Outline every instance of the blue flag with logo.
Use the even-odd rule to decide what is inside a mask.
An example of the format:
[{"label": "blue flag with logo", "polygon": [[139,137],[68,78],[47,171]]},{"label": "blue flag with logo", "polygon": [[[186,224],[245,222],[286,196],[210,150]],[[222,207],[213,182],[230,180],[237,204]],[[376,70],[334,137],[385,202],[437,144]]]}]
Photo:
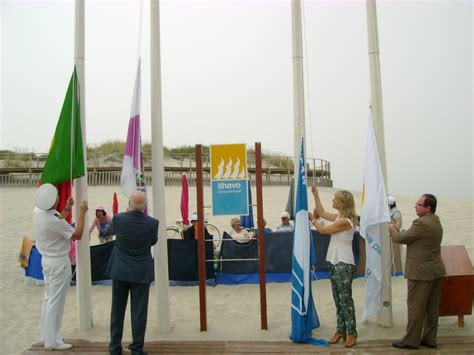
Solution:
[{"label": "blue flag with logo", "polygon": [[301,142],[296,199],[296,207],[294,237],[292,263],[292,274],[291,313],[291,333],[290,338],[293,342],[304,343],[308,343],[325,346],[329,345],[326,340],[316,339],[312,337],[312,330],[320,326],[319,320],[313,300],[311,289],[311,278],[310,267],[316,263],[308,216],[308,208],[307,189],[304,147],[304,137]]}]

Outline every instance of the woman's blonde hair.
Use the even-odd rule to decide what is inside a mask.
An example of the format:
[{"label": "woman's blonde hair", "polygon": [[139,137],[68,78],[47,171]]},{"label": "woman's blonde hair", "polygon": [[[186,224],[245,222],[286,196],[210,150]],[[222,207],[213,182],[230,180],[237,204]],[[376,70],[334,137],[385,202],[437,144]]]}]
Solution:
[{"label": "woman's blonde hair", "polygon": [[357,222],[357,215],[355,209],[355,201],[354,197],[351,192],[350,192],[346,190],[340,190],[335,193],[334,197],[342,202],[342,207],[340,211],[340,217],[343,218],[347,218],[351,220],[356,224]]}]

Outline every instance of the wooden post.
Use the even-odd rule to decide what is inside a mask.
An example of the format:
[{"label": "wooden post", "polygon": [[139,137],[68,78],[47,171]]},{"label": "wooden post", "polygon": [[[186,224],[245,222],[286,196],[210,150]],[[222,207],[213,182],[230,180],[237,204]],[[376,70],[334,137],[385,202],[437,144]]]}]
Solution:
[{"label": "wooden post", "polygon": [[256,166],[256,181],[257,203],[257,212],[258,234],[258,243],[259,273],[260,295],[261,323],[261,329],[268,330],[267,317],[266,290],[265,259],[265,246],[264,237],[265,239],[263,220],[263,204],[262,181],[262,170],[261,147],[261,143],[255,143],[255,152],[256,158],[255,162]]},{"label": "wooden post", "polygon": [[207,331],[207,321],[206,298],[206,286],[205,284],[206,278],[205,244],[203,202],[203,177],[202,154],[202,145],[198,144],[196,147],[196,175],[197,213],[198,217],[196,234],[197,232],[198,246],[198,264],[199,286],[200,323],[200,331]]}]

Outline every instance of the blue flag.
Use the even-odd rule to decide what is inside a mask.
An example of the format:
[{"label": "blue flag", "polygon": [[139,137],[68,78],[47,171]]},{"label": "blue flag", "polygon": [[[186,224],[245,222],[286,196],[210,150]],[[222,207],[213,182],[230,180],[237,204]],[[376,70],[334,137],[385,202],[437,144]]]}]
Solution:
[{"label": "blue flag", "polygon": [[304,140],[302,137],[301,142],[296,200],[296,209],[292,264],[291,324],[291,333],[290,338],[293,342],[304,343],[308,343],[325,346],[329,345],[326,340],[314,339],[312,336],[312,330],[320,326],[319,319],[314,304],[311,289],[311,278],[310,267],[316,263],[316,258],[314,253],[313,242],[311,236],[308,215],[307,184],[306,179],[304,145]]},{"label": "blue flag", "polygon": [[254,228],[253,208],[252,203],[252,198],[250,182],[249,180],[248,187],[248,196],[249,210],[248,208],[249,214],[247,215],[241,215],[240,218],[240,225],[245,228]]}]

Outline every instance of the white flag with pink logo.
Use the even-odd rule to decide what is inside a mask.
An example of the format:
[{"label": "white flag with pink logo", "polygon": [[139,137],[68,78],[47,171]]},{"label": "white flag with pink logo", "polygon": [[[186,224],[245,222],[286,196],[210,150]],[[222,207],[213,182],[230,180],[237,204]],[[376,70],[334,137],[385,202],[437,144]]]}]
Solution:
[{"label": "white flag with pink logo", "polygon": [[121,179],[121,186],[123,194],[129,198],[133,191],[138,190],[146,193],[146,188],[143,170],[141,150],[140,108],[141,94],[141,65],[139,61],[138,65],[134,89],[132,103],[131,113],[129,122],[127,138],[125,148]]}]

